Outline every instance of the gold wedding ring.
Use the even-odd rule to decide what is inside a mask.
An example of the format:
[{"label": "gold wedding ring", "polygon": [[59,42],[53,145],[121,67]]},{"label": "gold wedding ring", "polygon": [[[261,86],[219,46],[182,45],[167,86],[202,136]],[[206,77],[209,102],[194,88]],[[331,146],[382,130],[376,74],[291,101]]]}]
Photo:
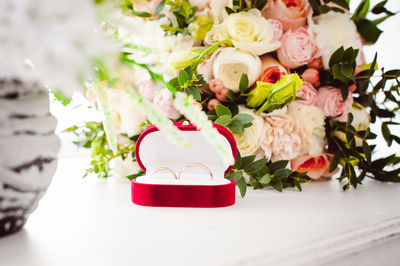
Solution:
[{"label": "gold wedding ring", "polygon": [[150,177],[155,173],[158,172],[165,171],[171,173],[176,180],[178,179],[178,178],[175,173],[174,171],[169,168],[165,167],[160,167],[151,172]]},{"label": "gold wedding ring", "polygon": [[186,170],[188,168],[195,167],[199,167],[205,170],[210,175],[211,179],[212,180],[213,180],[213,176],[211,170],[206,166],[202,164],[198,163],[191,163],[189,164],[188,164],[184,167],[183,167],[178,176],[178,178],[179,180],[181,176],[185,169]]}]

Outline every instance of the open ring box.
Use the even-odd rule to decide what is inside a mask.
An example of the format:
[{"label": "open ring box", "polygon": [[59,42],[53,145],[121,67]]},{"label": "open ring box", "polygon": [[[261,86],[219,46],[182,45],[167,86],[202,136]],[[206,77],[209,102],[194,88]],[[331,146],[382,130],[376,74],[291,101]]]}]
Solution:
[{"label": "open ring box", "polygon": [[[225,174],[229,173],[233,167],[224,162],[215,149],[196,128],[195,126],[189,123],[174,123],[175,126],[183,132],[189,143],[189,147],[182,147],[172,143],[164,133],[160,131],[153,125],[145,129],[137,140],[135,152],[137,162],[146,174],[131,181],[132,197],[132,202],[139,205],[148,206],[173,207],[221,207],[233,205],[235,201],[235,182],[224,178]],[[235,140],[229,130],[222,126],[214,124],[214,126],[223,137],[224,143],[228,149],[232,150],[232,156],[236,160],[237,149]],[[179,179],[175,179],[172,172],[165,171],[165,167],[171,169],[177,176],[181,174]]]}]

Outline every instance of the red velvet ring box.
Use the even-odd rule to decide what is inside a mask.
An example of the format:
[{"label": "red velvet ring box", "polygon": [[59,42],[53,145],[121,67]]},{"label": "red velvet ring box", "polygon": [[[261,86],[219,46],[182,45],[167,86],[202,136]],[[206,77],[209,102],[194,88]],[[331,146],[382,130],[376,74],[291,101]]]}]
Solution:
[{"label": "red velvet ring box", "polygon": [[[153,125],[147,128],[140,136],[137,142],[135,152],[137,161],[139,165],[144,171],[146,175],[139,177],[131,182],[132,195],[132,202],[139,205],[146,206],[173,207],[223,207],[235,204],[235,182],[224,178],[224,175],[232,169],[234,165],[229,165],[223,161],[215,149],[196,128],[193,124],[175,123],[173,124],[183,132],[189,143],[189,147],[182,147],[172,143],[164,133],[160,131]],[[224,143],[228,149],[232,149],[232,156],[236,160],[237,149],[235,140],[229,130],[222,126],[214,124],[214,126],[223,137]],[[166,167],[172,170],[177,176],[182,170],[182,173],[179,179],[175,179],[172,173],[165,171],[155,171],[156,169]],[[207,167],[211,171],[213,178],[211,178],[210,174],[206,169],[199,167],[194,167],[184,168],[189,164],[201,164]]]}]

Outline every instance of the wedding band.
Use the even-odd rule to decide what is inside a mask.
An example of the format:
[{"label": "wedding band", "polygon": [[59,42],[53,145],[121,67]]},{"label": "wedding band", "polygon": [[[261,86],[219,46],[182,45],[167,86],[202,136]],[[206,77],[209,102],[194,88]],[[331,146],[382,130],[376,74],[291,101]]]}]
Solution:
[{"label": "wedding band", "polygon": [[198,163],[189,163],[191,164],[187,164],[185,167],[184,166],[181,170],[178,176],[178,179],[180,179],[181,175],[184,171],[185,170],[188,168],[193,167],[199,167],[207,171],[211,178],[211,180],[213,180],[213,176],[211,170],[206,166],[202,164]]},{"label": "wedding band", "polygon": [[151,172],[150,177],[155,173],[157,172],[164,171],[170,172],[177,181],[178,178],[175,173],[175,172],[170,169],[171,168],[164,167],[160,167],[156,169]]}]

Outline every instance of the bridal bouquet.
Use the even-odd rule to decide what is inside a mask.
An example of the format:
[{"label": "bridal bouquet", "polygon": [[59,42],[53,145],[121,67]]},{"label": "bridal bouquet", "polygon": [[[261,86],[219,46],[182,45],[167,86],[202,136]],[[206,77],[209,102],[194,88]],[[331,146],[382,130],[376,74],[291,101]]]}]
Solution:
[{"label": "bridal bouquet", "polygon": [[371,132],[370,124],[380,120],[381,132],[389,147],[400,142],[400,137],[391,133],[399,124],[393,120],[400,107],[400,70],[387,70],[377,64],[377,54],[371,62],[366,61],[362,51],[363,47],[375,43],[382,32],[377,25],[395,14],[385,8],[387,0],[370,7],[370,0],[362,0],[354,11],[349,11],[349,0],[261,0],[241,1],[211,0],[205,1],[189,0],[125,1],[118,3],[119,10],[114,8],[115,2],[101,1],[103,32],[121,43],[120,66],[109,71],[103,64],[97,67],[99,79],[87,85],[89,95],[103,112],[105,118],[103,122],[90,122],[83,126],[74,126],[68,129],[83,138],[76,144],[92,149],[92,168],[87,170],[108,177],[109,162],[115,161],[114,169],[133,179],[141,174],[135,166],[134,150],[137,137],[148,123],[153,123],[170,135],[172,140],[184,145],[185,141],[173,127],[171,121],[191,120],[215,146],[219,153],[228,160],[227,153],[218,145],[219,141],[211,126],[211,121],[226,127],[233,133],[239,152],[234,170],[225,177],[235,180],[243,196],[248,186],[255,188],[272,187],[279,191],[287,187],[301,188],[300,183],[327,178],[338,172],[338,179],[344,181],[343,189],[355,188],[367,177],[382,181],[400,182],[400,158],[394,153],[384,158],[375,158],[374,153],[377,148],[374,141],[378,133]]}]

